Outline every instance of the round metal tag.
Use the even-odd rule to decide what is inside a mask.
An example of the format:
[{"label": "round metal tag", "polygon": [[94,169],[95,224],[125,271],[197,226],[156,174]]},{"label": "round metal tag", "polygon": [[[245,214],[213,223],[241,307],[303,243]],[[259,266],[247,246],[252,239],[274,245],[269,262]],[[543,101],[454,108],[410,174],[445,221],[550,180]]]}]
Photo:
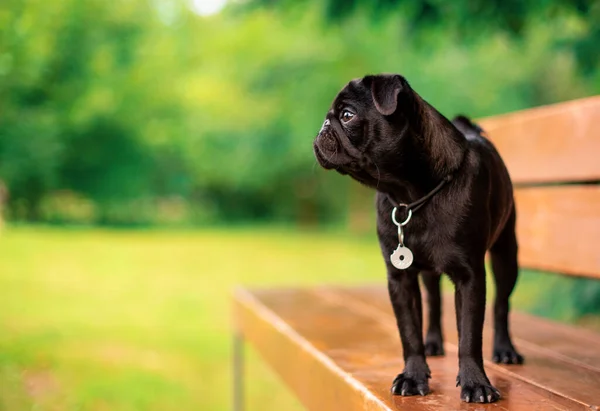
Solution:
[{"label": "round metal tag", "polygon": [[398,269],[403,270],[411,266],[413,259],[413,255],[411,251],[406,247],[399,244],[396,250],[392,253],[390,257],[390,261],[394,267]]}]

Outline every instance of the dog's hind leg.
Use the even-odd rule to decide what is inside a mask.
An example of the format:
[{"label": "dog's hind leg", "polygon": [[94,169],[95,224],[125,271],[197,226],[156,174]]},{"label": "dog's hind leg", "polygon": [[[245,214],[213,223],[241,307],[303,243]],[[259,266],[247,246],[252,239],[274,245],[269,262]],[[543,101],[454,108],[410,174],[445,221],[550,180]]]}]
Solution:
[{"label": "dog's hind leg", "polygon": [[428,311],[428,327],[425,342],[425,352],[426,356],[439,356],[444,355],[443,336],[441,322],[441,283],[440,285],[441,274],[430,271],[423,271],[421,275],[427,293]]},{"label": "dog's hind leg", "polygon": [[508,318],[510,307],[509,299],[517,280],[518,272],[518,267],[517,256],[518,248],[515,230],[516,215],[514,205],[511,215],[500,235],[490,250],[492,265],[496,287],[496,297],[494,309],[494,334],[493,361],[497,363],[512,364],[519,364],[523,363],[523,357],[515,350],[510,337]]}]

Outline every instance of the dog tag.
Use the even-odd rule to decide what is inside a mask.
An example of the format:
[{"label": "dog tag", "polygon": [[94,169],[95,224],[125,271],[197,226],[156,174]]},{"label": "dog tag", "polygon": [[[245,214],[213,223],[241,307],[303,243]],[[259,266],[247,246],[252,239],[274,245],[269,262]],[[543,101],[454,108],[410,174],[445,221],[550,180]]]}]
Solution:
[{"label": "dog tag", "polygon": [[411,251],[406,247],[401,244],[399,244],[396,250],[391,254],[390,259],[392,265],[398,269],[403,270],[411,266],[413,259],[413,255]]}]

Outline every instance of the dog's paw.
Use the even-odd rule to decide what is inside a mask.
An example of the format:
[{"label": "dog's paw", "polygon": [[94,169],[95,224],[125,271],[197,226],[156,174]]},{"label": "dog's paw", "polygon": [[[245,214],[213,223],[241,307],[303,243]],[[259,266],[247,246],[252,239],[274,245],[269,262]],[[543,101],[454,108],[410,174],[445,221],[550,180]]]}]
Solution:
[{"label": "dog's paw", "polygon": [[429,341],[425,343],[425,355],[429,357],[430,356],[442,356],[445,354],[444,351],[443,343],[440,341]]},{"label": "dog's paw", "polygon": [[497,401],[500,397],[500,392],[487,381],[483,382],[469,381],[470,382],[462,381],[459,375],[457,378],[457,386],[461,385],[461,400],[468,403],[470,402],[479,403],[491,403]]},{"label": "dog's paw", "polygon": [[397,376],[394,380],[392,384],[391,390],[392,394],[404,396],[421,395],[423,396],[429,394],[429,387],[427,379],[428,378],[425,374],[422,378],[409,377],[406,373],[402,373]]},{"label": "dog's paw", "polygon": [[505,348],[497,348],[495,347],[493,351],[493,355],[492,359],[494,363],[509,364],[523,364],[524,360],[523,356],[520,355],[513,347]]}]

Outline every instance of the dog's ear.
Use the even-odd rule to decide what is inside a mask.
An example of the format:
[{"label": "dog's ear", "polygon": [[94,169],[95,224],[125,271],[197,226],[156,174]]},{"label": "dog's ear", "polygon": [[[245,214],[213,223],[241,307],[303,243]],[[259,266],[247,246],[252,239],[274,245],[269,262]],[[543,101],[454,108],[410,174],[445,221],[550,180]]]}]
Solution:
[{"label": "dog's ear", "polygon": [[383,74],[382,75],[372,76],[368,76],[364,79],[370,82],[372,97],[376,108],[382,115],[391,115],[396,111],[399,92],[405,87],[406,82],[401,75]]}]

